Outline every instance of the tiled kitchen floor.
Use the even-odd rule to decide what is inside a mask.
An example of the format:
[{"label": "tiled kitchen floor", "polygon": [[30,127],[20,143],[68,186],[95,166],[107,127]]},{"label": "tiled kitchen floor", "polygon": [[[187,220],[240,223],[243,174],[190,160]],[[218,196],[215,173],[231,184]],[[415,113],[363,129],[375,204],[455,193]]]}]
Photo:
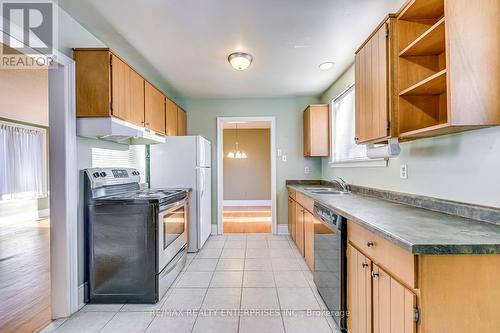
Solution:
[{"label": "tiled kitchen floor", "polygon": [[326,308],[312,281],[312,275],[291,239],[287,236],[275,236],[268,234],[230,234],[221,236],[212,236],[198,254],[189,254],[187,265],[172,287],[158,304],[152,305],[119,304],[115,305],[88,305],[68,319],[54,322],[44,332],[169,332],[215,332],[219,333],[246,332],[271,333],[278,332],[337,332],[334,322],[321,311]]}]

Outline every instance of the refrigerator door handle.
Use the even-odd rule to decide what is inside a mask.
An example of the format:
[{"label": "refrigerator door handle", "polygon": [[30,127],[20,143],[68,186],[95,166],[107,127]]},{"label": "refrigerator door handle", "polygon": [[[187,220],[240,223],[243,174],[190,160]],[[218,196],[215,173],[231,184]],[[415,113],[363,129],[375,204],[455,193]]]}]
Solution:
[{"label": "refrigerator door handle", "polygon": [[202,184],[201,185],[201,192],[200,197],[203,197],[205,188],[205,179],[204,170],[200,169],[199,169],[201,173]]}]

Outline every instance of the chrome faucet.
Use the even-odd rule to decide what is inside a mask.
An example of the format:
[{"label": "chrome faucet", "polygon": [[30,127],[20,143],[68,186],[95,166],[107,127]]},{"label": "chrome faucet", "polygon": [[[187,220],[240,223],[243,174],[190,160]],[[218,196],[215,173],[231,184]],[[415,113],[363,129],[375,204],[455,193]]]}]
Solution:
[{"label": "chrome faucet", "polygon": [[331,181],[333,183],[339,186],[340,187],[342,192],[349,193],[350,191],[350,189],[348,183],[340,177],[337,177]]}]

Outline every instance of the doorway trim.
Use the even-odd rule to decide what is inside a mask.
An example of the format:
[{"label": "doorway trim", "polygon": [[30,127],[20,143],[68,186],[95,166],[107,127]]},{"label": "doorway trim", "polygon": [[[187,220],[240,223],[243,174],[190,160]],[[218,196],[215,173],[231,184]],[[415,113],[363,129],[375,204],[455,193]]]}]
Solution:
[{"label": "doorway trim", "polygon": [[271,126],[270,130],[271,152],[271,199],[272,221],[272,234],[277,234],[277,217],[276,182],[276,120],[274,116],[239,117],[235,116],[233,117],[217,117],[217,232],[219,235],[223,234],[223,182],[223,145],[224,139],[223,132],[224,124],[234,122],[269,122]]},{"label": "doorway trim", "polygon": [[[58,68],[48,69],[49,143],[50,237],[50,266],[52,319],[65,318],[78,311],[78,288],[77,217],[78,179],[76,145],[75,71],[75,64],[73,60],[58,50],[53,50]],[[10,21],[10,33],[3,30],[4,25],[2,17],[0,17],[0,34],[4,37],[13,38],[23,45],[25,31]],[[30,48],[30,54],[44,55]]]}]

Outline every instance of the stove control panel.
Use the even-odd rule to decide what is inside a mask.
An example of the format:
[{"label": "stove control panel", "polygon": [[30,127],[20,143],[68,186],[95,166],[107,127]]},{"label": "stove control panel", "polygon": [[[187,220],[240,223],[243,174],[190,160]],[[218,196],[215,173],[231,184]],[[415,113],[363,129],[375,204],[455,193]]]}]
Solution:
[{"label": "stove control panel", "polygon": [[91,184],[91,188],[96,188],[105,186],[109,185],[113,185],[135,183],[140,183],[140,173],[137,169],[131,168],[90,168],[85,170],[85,172]]}]

